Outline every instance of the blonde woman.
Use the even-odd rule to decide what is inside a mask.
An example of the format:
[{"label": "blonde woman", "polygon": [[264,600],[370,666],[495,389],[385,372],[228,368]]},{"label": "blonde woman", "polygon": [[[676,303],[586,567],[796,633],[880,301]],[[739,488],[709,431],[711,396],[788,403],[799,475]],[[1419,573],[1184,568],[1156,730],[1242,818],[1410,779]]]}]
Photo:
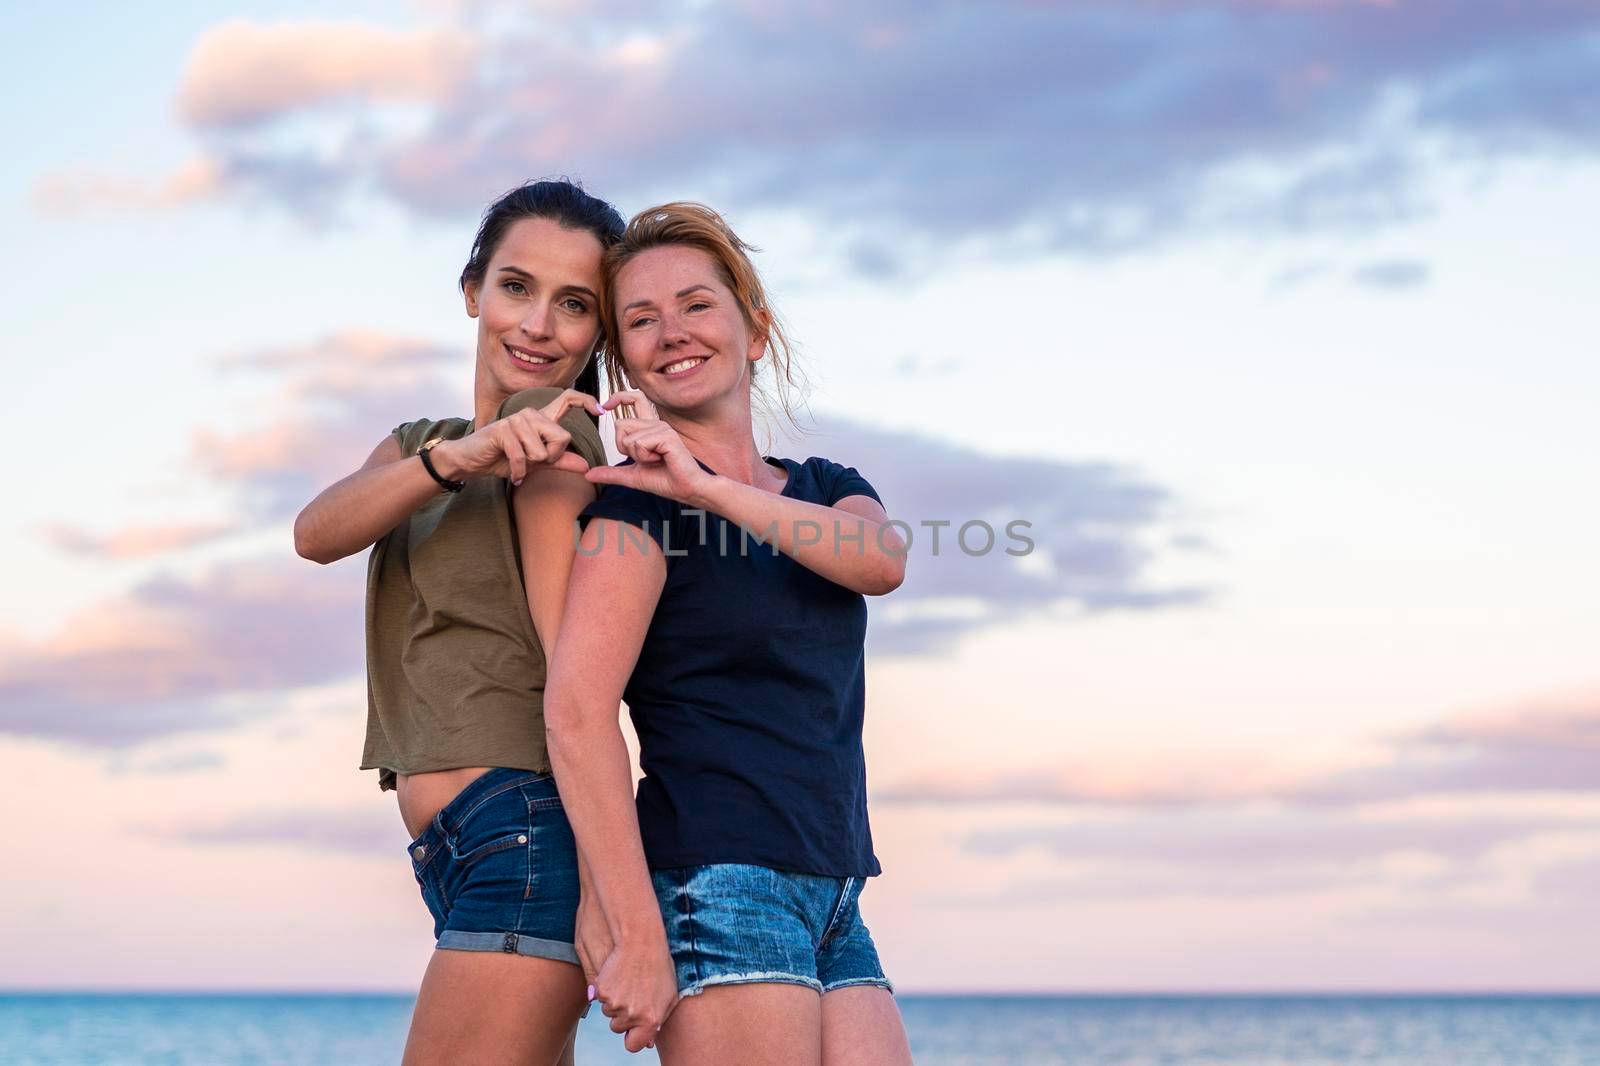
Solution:
[{"label": "blonde woman", "polygon": [[[871,485],[856,470],[816,456],[803,461],[764,456],[753,439],[752,392],[760,368],[780,386],[789,379],[788,348],[742,240],[708,207],[678,202],[640,213],[608,253],[605,319],[609,346],[635,390],[615,392],[605,406],[630,405],[638,417],[618,421],[617,444],[627,462],[585,475],[605,489],[582,513],[583,532],[546,697],[551,758],[579,845],[589,859],[614,942],[598,972],[596,994],[631,1051],[657,1040],[665,1064],[892,1065],[911,1061],[904,1028],[857,900],[879,870],[868,826],[863,748],[865,596],[889,593],[903,581],[905,550]],[[626,698],[637,730],[644,776],[635,799],[615,709]]]}]

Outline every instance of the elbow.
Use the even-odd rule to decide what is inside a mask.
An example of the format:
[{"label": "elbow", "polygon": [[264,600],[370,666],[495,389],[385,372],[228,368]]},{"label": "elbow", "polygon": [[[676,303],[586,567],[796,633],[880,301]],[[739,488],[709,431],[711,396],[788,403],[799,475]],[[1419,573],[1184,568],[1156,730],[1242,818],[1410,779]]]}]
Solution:
[{"label": "elbow", "polygon": [[879,565],[869,580],[866,587],[861,590],[865,595],[881,596],[892,592],[899,588],[904,581],[906,560],[905,553],[890,553],[886,552],[881,554]]},{"label": "elbow", "polygon": [[293,532],[295,551],[301,558],[324,565],[337,560],[338,556],[327,551],[325,546],[319,544],[308,528],[310,524],[307,520],[306,512],[302,511],[296,519]]}]

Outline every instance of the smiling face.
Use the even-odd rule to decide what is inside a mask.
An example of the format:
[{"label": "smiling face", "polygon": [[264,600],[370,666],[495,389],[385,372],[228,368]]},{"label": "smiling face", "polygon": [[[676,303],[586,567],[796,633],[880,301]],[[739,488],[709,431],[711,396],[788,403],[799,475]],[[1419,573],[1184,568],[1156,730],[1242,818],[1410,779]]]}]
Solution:
[{"label": "smiling face", "polygon": [[536,386],[570,387],[589,359],[600,337],[599,300],[602,246],[593,233],[564,227],[548,218],[524,218],[509,227],[493,253],[482,280],[465,285],[467,313],[478,320],[477,365],[479,379],[492,385],[492,392],[502,397]]},{"label": "smiling face", "polygon": [[740,303],[723,278],[715,259],[705,251],[688,245],[667,245],[647,249],[627,260],[614,279],[620,352],[630,380],[660,408],[686,413],[729,396],[748,398],[752,366],[765,352],[765,339],[751,326]]}]

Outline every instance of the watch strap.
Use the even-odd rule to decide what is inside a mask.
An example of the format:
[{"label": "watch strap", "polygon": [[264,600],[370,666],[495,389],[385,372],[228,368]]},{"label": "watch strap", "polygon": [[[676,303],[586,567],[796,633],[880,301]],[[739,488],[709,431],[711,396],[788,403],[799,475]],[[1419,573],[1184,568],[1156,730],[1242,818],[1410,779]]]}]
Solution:
[{"label": "watch strap", "polygon": [[423,443],[417,453],[426,471],[441,487],[444,492],[459,493],[465,486],[465,481],[452,481],[442,476],[435,467],[429,454],[432,448],[442,442],[443,438],[435,437]]}]

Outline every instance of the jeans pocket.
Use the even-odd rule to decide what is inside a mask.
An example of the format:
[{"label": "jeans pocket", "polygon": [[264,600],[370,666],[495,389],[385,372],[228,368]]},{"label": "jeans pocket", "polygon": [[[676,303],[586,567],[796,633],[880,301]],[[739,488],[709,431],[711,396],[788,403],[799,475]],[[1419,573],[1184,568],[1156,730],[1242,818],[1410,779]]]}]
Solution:
[{"label": "jeans pocket", "polygon": [[457,868],[463,870],[469,868],[489,856],[513,848],[527,846],[530,839],[528,828],[519,829],[483,843],[473,842],[475,846],[468,850],[454,852],[454,861]]}]

